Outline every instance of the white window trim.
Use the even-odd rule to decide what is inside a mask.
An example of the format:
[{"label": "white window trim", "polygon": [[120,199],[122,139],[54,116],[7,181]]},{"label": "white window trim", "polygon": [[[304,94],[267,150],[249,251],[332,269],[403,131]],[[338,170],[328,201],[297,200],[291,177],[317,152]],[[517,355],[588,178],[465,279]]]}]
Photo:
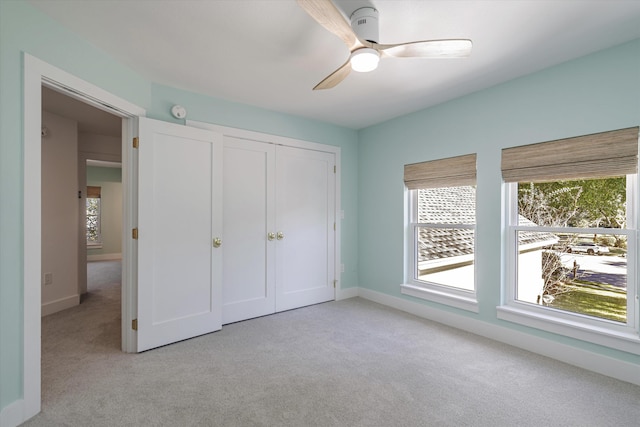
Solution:
[{"label": "white window trim", "polygon": [[[638,269],[638,253],[640,234],[637,229],[637,218],[640,212],[636,195],[639,187],[637,174],[627,176],[627,230],[598,228],[576,229],[576,231],[586,230],[606,234],[624,234],[628,236],[628,253],[635,255],[627,257],[627,325],[611,321],[549,308],[515,300],[515,294],[517,279],[517,252],[516,232],[523,229],[541,231],[556,230],[552,227],[531,227],[517,226],[518,217],[517,200],[517,183],[504,183],[504,198],[506,229],[504,246],[505,250],[506,270],[505,283],[503,283],[504,299],[501,305],[497,307],[497,317],[503,320],[631,353],[640,356],[640,319],[638,293],[638,284],[640,280]],[[561,229],[567,232],[567,227]]]},{"label": "white window trim", "polygon": [[[477,272],[475,265],[475,252],[474,255],[474,291],[468,291],[430,282],[416,280],[413,275],[417,265],[416,240],[416,227],[426,224],[413,223],[414,216],[417,211],[417,190],[413,190],[405,189],[405,197],[407,209],[405,228],[406,231],[405,236],[406,247],[405,252],[405,283],[401,285],[401,293],[406,295],[476,313],[480,312],[476,294]],[[475,225],[447,224],[447,228],[451,227],[466,228],[472,227],[475,231]]]}]

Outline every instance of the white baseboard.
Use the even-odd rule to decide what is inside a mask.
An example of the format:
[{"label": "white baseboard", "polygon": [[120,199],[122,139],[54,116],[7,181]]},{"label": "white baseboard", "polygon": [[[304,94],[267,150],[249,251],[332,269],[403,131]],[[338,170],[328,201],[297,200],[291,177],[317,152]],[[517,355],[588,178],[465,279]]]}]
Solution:
[{"label": "white baseboard", "polygon": [[350,298],[357,297],[359,293],[359,288],[357,287],[350,287],[352,288],[339,289],[337,293],[336,294],[336,300],[342,300]]},{"label": "white baseboard", "polygon": [[120,253],[111,253],[107,254],[103,254],[87,255],[87,261],[98,261],[117,260],[121,260],[122,258],[122,254]]},{"label": "white baseboard", "polygon": [[63,310],[69,308],[76,306],[80,304],[80,295],[76,294],[68,297],[63,298],[46,303],[42,304],[41,312],[41,316],[43,317]]},{"label": "white baseboard", "polygon": [[623,381],[640,385],[640,370],[638,365],[571,346],[563,344],[501,326],[475,319],[471,321],[469,317],[433,308],[426,305],[363,288],[357,288],[359,297],[385,305],[411,314],[466,331],[570,364],[585,369]]},{"label": "white baseboard", "polygon": [[11,403],[0,411],[0,427],[15,427],[26,421],[24,414],[24,400],[21,399]]}]

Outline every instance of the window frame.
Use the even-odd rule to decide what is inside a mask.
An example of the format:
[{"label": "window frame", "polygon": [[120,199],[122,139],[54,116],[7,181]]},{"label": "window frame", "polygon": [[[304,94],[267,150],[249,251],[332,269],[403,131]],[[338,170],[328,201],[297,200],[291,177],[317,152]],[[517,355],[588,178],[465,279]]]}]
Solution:
[{"label": "window frame", "polygon": [[[638,204],[639,174],[627,174],[627,224],[626,229],[558,227],[538,227],[518,225],[518,182],[503,182],[505,230],[504,257],[506,264],[506,276],[503,285],[503,300],[497,308],[497,315],[500,319],[569,337],[640,355],[640,303],[638,299],[638,286],[640,279],[638,268],[638,251],[639,247],[638,216],[640,212]],[[616,234],[627,235],[627,324],[551,308],[516,300],[517,280],[518,274],[517,265],[518,259],[517,232],[522,230],[537,231],[581,233]]]},{"label": "window frame", "polygon": [[[402,294],[450,306],[475,313],[479,312],[477,296],[476,240],[476,224],[460,224],[456,223],[448,224],[417,223],[418,211],[418,189],[405,189],[406,223],[405,281],[401,286]],[[415,277],[418,261],[418,254],[417,250],[418,244],[418,228],[424,226],[440,228],[462,228],[474,230],[473,278],[473,291],[466,290],[433,282],[419,280]]]}]

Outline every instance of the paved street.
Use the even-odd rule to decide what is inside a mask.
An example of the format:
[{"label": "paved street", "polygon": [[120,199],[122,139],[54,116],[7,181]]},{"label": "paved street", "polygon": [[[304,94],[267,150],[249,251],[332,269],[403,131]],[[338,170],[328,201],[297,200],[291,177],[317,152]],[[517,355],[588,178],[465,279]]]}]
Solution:
[{"label": "paved street", "polygon": [[622,288],[626,288],[627,269],[627,262],[626,258],[615,256],[582,255],[578,254],[562,254],[561,259],[566,268],[573,269],[573,262],[576,261],[579,266],[578,271],[578,278],[582,280],[600,283],[605,283]]}]

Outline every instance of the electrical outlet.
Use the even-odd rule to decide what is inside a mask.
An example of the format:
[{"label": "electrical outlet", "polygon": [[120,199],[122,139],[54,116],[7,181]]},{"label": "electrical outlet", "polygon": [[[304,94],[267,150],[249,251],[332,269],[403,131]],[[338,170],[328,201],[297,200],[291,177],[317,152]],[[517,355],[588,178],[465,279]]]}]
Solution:
[{"label": "electrical outlet", "polygon": [[344,273],[345,271],[345,265],[343,264],[341,264],[341,272]]},{"label": "electrical outlet", "polygon": [[50,273],[44,273],[44,284],[45,286],[54,284],[53,283],[53,273],[48,272]]}]

